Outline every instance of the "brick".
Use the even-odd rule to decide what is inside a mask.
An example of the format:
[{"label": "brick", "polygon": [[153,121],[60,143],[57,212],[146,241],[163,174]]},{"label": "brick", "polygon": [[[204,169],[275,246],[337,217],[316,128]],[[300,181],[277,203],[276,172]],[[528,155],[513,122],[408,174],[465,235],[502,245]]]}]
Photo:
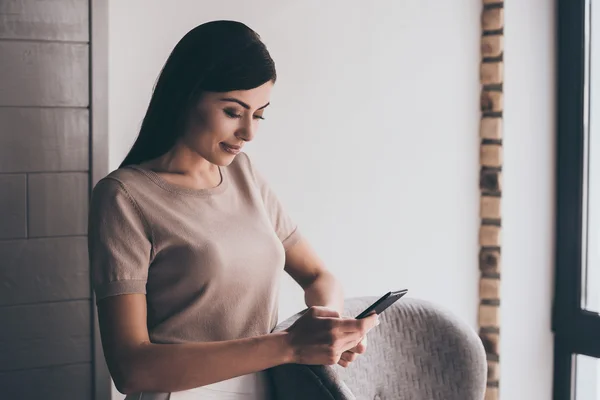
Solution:
[{"label": "brick", "polygon": [[480,278],[480,288],[479,295],[481,299],[489,299],[493,300],[500,299],[500,279],[490,278]]},{"label": "brick", "polygon": [[486,139],[491,139],[498,140],[502,138],[502,131],[503,123],[502,118],[485,117],[481,119],[480,126],[480,134],[481,138]]},{"label": "brick", "polygon": [[6,239],[23,238],[27,237],[27,178],[25,174],[13,175],[0,175],[0,239]]},{"label": "brick", "polygon": [[480,162],[482,166],[495,167],[501,167],[503,160],[502,154],[503,156],[502,146],[498,144],[487,144],[485,145],[481,145],[480,150]]},{"label": "brick", "polygon": [[500,310],[499,306],[489,305],[479,305],[479,327],[499,327],[500,319]]},{"label": "brick", "polygon": [[503,109],[503,93],[498,91],[482,91],[480,98],[480,106],[482,112],[501,112]]},{"label": "brick", "polygon": [[493,31],[502,29],[504,26],[504,10],[501,8],[495,8],[491,9],[484,9],[482,13],[482,19],[481,17],[482,27],[483,31]]},{"label": "brick", "polygon": [[501,198],[493,196],[482,196],[480,200],[480,217],[484,219],[501,219]]},{"label": "brick", "polygon": [[0,40],[0,75],[6,78],[0,80],[0,106],[85,107],[89,106],[89,49],[87,44],[70,43]]},{"label": "brick", "polygon": [[503,53],[504,45],[504,40],[503,35],[492,35],[488,36],[483,36],[481,42],[481,53],[482,57],[499,57]]},{"label": "brick", "polygon": [[0,108],[0,173],[20,172],[85,171],[89,170],[89,113],[87,109],[51,108],[27,108],[12,107],[8,108]]},{"label": "brick", "polygon": [[479,242],[482,247],[499,247],[501,244],[501,229],[499,226],[485,225],[481,225],[479,233]]},{"label": "brick", "polygon": [[77,0],[54,0],[50,1],[28,0],[2,0],[0,8],[0,39],[22,39],[68,41],[89,41],[89,2]]},{"label": "brick", "polygon": [[[69,365],[32,369],[19,370],[0,373],[0,387],[5,398],[32,399],[54,400],[77,399],[91,399],[94,388],[94,384],[92,380],[95,371],[92,367],[92,363],[79,363]],[[10,394],[16,394],[11,397]]]},{"label": "brick", "polygon": [[83,363],[92,361],[91,303],[89,299],[80,301],[73,301],[46,303],[21,306],[0,307],[0,321],[8,321],[0,331],[0,341],[3,345],[2,357],[0,357],[0,371],[37,368],[61,365],[69,363]]},{"label": "brick", "polygon": [[85,173],[45,173],[41,174],[30,174],[28,183],[29,197],[29,237],[83,235],[87,234],[88,201],[89,197],[88,188],[89,175]]},{"label": "brick", "polygon": [[487,354],[499,355],[499,334],[495,333],[483,333],[483,332],[479,335],[484,347]]},{"label": "brick", "polygon": [[487,363],[487,377],[488,381],[493,382],[498,381],[500,377],[500,366],[498,362],[496,361],[492,361],[488,360]]},{"label": "brick", "polygon": [[480,76],[481,84],[486,85],[497,84],[501,84],[503,81],[503,62],[491,62],[489,63],[481,63],[480,68]]},{"label": "brick", "polygon": [[502,192],[502,173],[499,171],[483,169],[482,168],[480,176],[480,188],[482,191],[493,192]]},{"label": "brick", "polygon": [[486,387],[486,390],[484,400],[499,400],[499,389],[496,387]]},{"label": "brick", "polygon": [[499,274],[501,270],[501,253],[497,250],[481,249],[479,255],[479,268],[482,273],[490,273]]},{"label": "brick", "polygon": [[0,294],[0,307],[19,304],[29,304],[41,302],[61,301],[88,298],[92,297],[89,281],[90,274],[88,256],[87,239],[84,235],[77,237],[70,237],[0,241],[0,260],[8,260],[0,269],[0,280],[3,284]]}]

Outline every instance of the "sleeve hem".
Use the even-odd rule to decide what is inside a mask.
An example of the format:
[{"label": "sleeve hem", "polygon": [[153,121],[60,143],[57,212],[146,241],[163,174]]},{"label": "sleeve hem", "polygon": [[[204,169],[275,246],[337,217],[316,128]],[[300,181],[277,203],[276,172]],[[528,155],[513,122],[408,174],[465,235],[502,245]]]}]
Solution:
[{"label": "sleeve hem", "polygon": [[99,285],[95,288],[96,300],[97,301],[107,297],[124,294],[132,294],[137,293],[142,294],[146,294],[146,282],[145,278],[140,280],[122,280],[110,282]]},{"label": "sleeve hem", "polygon": [[302,237],[302,236],[300,232],[297,227],[289,236],[282,241],[282,243],[286,252],[299,242]]}]

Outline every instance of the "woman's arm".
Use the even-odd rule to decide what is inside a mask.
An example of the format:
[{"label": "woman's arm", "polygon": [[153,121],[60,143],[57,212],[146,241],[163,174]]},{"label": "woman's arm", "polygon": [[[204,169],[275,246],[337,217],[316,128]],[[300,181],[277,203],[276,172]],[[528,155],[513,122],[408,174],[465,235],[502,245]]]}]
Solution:
[{"label": "woman's arm", "polygon": [[109,297],[100,301],[98,305],[99,319],[104,352],[111,375],[118,390],[125,394],[140,392],[169,392],[185,390],[270,368],[285,363],[294,362],[294,352],[288,343],[287,332],[282,332],[249,338],[227,341],[200,343],[174,344],[154,344],[150,342],[146,324],[146,298],[142,293]]},{"label": "woman's arm", "polygon": [[[342,286],[336,278],[325,268],[324,264],[316,254],[305,239],[302,239],[286,252],[286,264],[285,269],[294,280],[304,289],[305,295],[305,301],[308,306],[324,306],[336,310],[342,317],[344,312],[344,294]],[[349,349],[343,353],[338,363],[343,367],[347,367],[357,358],[358,354],[363,354],[367,348],[366,334],[355,347]]]},{"label": "woman's arm", "polygon": [[321,260],[305,239],[302,239],[286,252],[286,257],[285,270],[303,289],[305,293],[305,301],[307,306],[323,306],[334,309],[342,316],[344,309],[344,293],[341,285],[334,275],[328,271]]}]

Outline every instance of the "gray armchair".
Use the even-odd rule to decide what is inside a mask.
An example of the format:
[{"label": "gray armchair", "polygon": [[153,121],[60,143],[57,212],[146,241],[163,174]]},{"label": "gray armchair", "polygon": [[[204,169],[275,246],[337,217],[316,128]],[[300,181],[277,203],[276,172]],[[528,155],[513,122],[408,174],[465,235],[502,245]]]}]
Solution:
[{"label": "gray armchair", "polygon": [[[277,400],[346,400],[350,399],[367,400],[483,400],[487,375],[485,351],[477,333],[464,322],[442,308],[427,302],[404,297],[380,315],[381,324],[370,332],[367,351],[346,369],[339,366],[312,366],[296,364],[286,364],[268,370]],[[345,300],[345,312],[347,316],[355,316],[378,298],[362,297]],[[302,315],[305,309],[278,325],[274,331],[284,330]]]}]

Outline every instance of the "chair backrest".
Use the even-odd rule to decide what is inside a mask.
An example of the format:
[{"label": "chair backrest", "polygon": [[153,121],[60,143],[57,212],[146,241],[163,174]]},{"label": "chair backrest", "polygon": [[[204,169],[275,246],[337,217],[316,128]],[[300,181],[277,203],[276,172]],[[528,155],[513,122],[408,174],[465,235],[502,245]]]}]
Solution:
[{"label": "chair backrest", "polygon": [[[380,315],[381,324],[368,333],[367,352],[361,356],[347,368],[336,366],[332,367],[358,399],[463,400],[480,400],[484,397],[487,375],[487,366],[484,348],[476,332],[467,324],[446,310],[429,302],[408,298],[402,298]],[[378,298],[375,297],[364,297],[345,300],[345,310],[348,316],[355,316]]]},{"label": "chair backrest", "polygon": [[[402,400],[482,400],[485,392],[487,366],[484,348],[477,334],[466,323],[447,311],[428,302],[407,298],[402,298],[380,315],[381,324],[368,333],[368,350],[346,369],[340,366],[312,366],[293,364],[281,365],[270,370],[278,400],[322,399],[349,400],[355,399]],[[355,316],[378,298],[375,297],[348,298],[345,302],[345,316]],[[305,310],[277,325],[276,331],[287,329]]]}]

